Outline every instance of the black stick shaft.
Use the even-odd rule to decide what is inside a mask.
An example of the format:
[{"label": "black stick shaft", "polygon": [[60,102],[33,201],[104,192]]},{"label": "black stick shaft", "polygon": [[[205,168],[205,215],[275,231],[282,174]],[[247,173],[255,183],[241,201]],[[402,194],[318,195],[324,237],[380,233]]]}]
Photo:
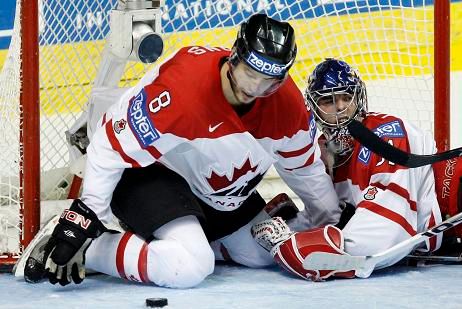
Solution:
[{"label": "black stick shaft", "polygon": [[411,168],[419,167],[455,158],[462,155],[462,147],[440,153],[429,155],[418,155],[405,152],[389,144],[383,140],[366,127],[360,121],[353,120],[348,125],[348,129],[351,135],[360,143],[371,151],[379,155],[385,159],[394,163]]}]

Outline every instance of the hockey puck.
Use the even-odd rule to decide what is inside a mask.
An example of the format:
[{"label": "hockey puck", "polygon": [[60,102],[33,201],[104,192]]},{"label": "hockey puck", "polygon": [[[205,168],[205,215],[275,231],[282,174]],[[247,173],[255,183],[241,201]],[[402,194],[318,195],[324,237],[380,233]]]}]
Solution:
[{"label": "hockey puck", "polygon": [[168,305],[168,301],[167,298],[147,298],[146,301],[146,306],[149,307],[160,308]]}]

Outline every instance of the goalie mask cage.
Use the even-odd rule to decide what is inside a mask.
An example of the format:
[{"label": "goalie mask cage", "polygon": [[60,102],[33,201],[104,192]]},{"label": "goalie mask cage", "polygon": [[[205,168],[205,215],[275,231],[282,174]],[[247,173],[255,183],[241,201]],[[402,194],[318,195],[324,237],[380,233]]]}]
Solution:
[{"label": "goalie mask cage", "polygon": [[[369,110],[393,113],[415,123],[422,128],[433,131],[440,151],[448,148],[449,142],[449,1],[392,1],[261,1],[248,0],[192,1],[167,1],[163,9],[162,24],[165,49],[162,58],[182,46],[191,45],[203,45],[231,47],[236,36],[237,25],[254,13],[265,12],[272,17],[290,22],[295,29],[298,47],[298,55],[291,74],[299,87],[303,90],[308,75],[317,63],[328,57],[335,57],[347,61],[358,69],[367,86],[369,98]],[[0,265],[13,264],[40,227],[40,201],[65,199],[72,177],[69,172],[70,158],[65,133],[85,109],[98,68],[109,27],[109,13],[117,4],[117,0],[34,0],[30,1],[18,0],[11,43],[8,51],[0,51],[0,61],[4,61],[0,81]],[[120,82],[121,87],[133,86],[149,67],[130,61]],[[433,112],[434,102],[438,102],[438,113]]]}]

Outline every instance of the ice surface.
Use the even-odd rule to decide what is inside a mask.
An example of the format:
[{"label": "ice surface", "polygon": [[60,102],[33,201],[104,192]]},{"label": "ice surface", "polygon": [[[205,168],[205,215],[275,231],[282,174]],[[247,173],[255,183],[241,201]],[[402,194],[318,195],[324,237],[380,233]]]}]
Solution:
[{"label": "ice surface", "polygon": [[317,283],[310,282],[287,275],[276,267],[267,269],[252,269],[231,265],[218,265],[214,273],[196,288],[183,290],[162,288],[151,285],[133,283],[103,275],[90,276],[82,284],[64,287],[54,286],[46,282],[35,284],[28,284],[10,274],[0,274],[0,308],[93,308],[145,308],[145,298],[168,297],[168,309],[179,308],[249,308],[254,309],[331,308],[436,308],[440,306],[445,308],[462,308],[461,299],[462,265],[435,265],[424,267],[399,266],[376,272],[370,279],[340,279]]}]

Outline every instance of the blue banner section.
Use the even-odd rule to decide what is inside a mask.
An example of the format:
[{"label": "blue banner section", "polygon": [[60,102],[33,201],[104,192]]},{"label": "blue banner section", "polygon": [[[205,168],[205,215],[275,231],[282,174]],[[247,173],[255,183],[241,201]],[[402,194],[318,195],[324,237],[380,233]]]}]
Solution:
[{"label": "blue banner section", "polygon": [[[257,1],[245,0],[166,0],[165,12],[162,17],[163,30],[165,33],[237,25],[256,12],[264,12],[278,19],[299,19],[312,18],[324,15],[337,15],[363,13],[389,9],[399,6],[409,7],[413,6],[432,5],[434,0],[371,0],[367,1],[315,0],[300,1],[296,3],[292,0],[261,0]],[[117,0],[90,1],[86,0],[47,0],[40,4],[41,17],[39,29],[42,35],[41,40],[42,44],[54,44],[104,39],[109,30],[109,11],[116,5]],[[16,0],[3,0],[0,9],[0,49],[7,49],[13,27],[14,13]],[[451,2],[461,2],[462,0],[454,0]],[[63,32],[70,35],[64,37]]]},{"label": "blue banner section", "polygon": [[[141,147],[145,148],[149,146],[156,140],[160,138],[160,135],[151,119],[147,101],[148,99],[145,89],[142,89],[136,96],[131,99],[127,116],[128,123],[134,135],[137,139]],[[114,127],[116,134],[120,128],[120,121],[116,122],[119,125]]]}]

